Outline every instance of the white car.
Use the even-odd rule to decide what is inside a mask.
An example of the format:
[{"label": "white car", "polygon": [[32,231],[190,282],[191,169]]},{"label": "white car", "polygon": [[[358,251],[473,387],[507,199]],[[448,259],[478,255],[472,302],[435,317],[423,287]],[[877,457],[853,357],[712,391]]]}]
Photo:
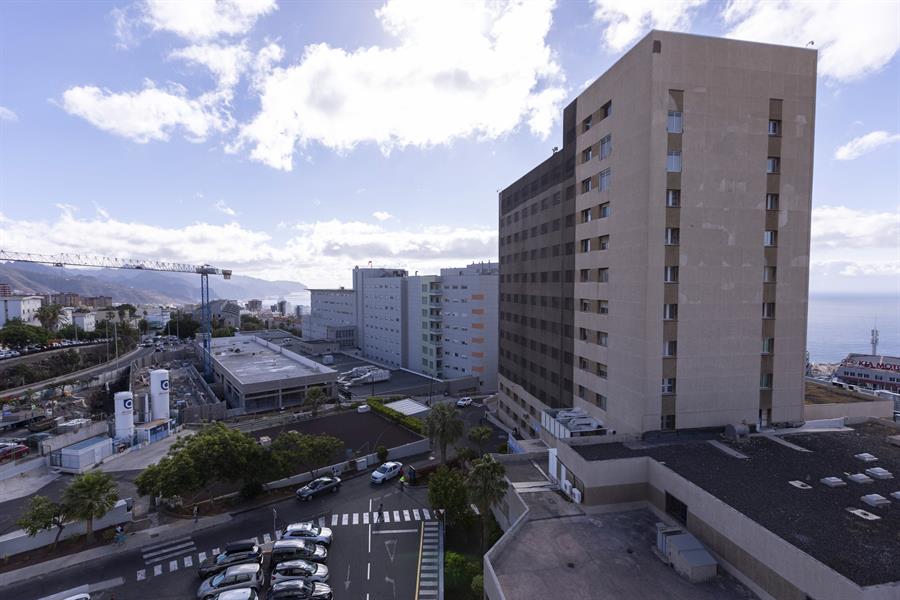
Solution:
[{"label": "white car", "polygon": [[394,461],[388,461],[382,465],[371,474],[371,483],[376,484],[381,484],[388,480],[400,475],[402,467],[401,463]]},{"label": "white car", "polygon": [[459,407],[466,407],[472,404],[472,400],[473,401],[471,397],[463,397],[458,400],[457,399],[456,406]]},{"label": "white car", "polygon": [[296,539],[305,540],[326,545],[330,545],[333,538],[333,534],[331,529],[327,527],[320,527],[312,522],[300,522],[287,525],[282,531],[281,539]]}]

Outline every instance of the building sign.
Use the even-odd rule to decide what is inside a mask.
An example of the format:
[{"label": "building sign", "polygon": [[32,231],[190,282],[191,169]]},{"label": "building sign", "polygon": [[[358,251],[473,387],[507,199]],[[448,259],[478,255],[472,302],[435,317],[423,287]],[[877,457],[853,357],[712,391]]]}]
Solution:
[{"label": "building sign", "polygon": [[842,362],[840,366],[844,367],[849,366],[865,368],[896,372],[900,372],[900,364],[879,362],[881,363],[874,363],[870,361],[857,361],[848,359]]}]

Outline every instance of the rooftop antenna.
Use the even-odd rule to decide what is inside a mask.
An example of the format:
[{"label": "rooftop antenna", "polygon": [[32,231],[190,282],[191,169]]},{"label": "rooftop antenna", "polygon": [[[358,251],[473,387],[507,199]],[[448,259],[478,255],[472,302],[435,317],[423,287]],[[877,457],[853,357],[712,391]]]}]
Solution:
[{"label": "rooftop antenna", "polygon": [[808,41],[805,47],[810,47],[815,45],[815,42],[813,41]]},{"label": "rooftop antenna", "polygon": [[877,327],[877,319],[876,319],[874,327],[871,331],[871,336],[870,340],[872,351],[872,356],[877,356],[877,349],[879,338],[879,333]]}]

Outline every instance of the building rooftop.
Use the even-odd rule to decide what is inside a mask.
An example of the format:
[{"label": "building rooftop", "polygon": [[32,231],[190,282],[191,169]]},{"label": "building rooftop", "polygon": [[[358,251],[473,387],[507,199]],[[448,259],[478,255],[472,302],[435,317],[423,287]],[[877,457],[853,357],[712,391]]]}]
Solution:
[{"label": "building rooftop", "polygon": [[805,404],[820,404],[854,402],[871,402],[879,399],[878,397],[850,391],[845,389],[834,386],[806,381],[805,388]]},{"label": "building rooftop", "polygon": [[336,373],[334,370],[278,346],[259,339],[254,336],[238,336],[226,338],[216,338],[212,340],[212,350],[213,360],[232,375],[238,382],[245,385],[283,379],[291,379],[326,373]]},{"label": "building rooftop", "polygon": [[[804,431],[775,435],[755,435],[741,442],[719,441],[718,445],[705,441],[658,445],[613,443],[572,446],[575,451],[590,462],[648,455],[806,553],[863,587],[900,580],[900,542],[900,498],[891,495],[900,491],[900,448],[887,439],[898,434],[898,430],[887,423],[869,421],[843,430]],[[893,475],[892,480],[869,477],[870,483],[854,483],[848,477],[879,466]],[[860,498],[876,493],[890,501],[884,508],[871,507]],[[831,488],[820,481],[827,477],[839,477],[846,485]],[[880,518],[869,521],[847,509],[861,509]],[[855,456],[864,453],[872,454],[877,460],[865,463]],[[790,482],[801,482],[807,485],[798,487]],[[744,456],[739,459],[732,451]]]},{"label": "building rooftop", "polygon": [[80,450],[94,446],[110,439],[108,435],[100,435],[77,442],[63,448],[63,450]]}]

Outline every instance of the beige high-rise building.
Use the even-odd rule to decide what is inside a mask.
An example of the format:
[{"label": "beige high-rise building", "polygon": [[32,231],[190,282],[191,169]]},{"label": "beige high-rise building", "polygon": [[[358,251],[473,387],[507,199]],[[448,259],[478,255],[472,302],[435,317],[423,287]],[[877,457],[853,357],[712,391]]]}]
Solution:
[{"label": "beige high-rise building", "polygon": [[[544,408],[580,407],[609,432],[631,433],[795,421],[802,419],[806,335],[817,52],[812,50],[653,30],[565,108],[563,149],[500,194],[501,312],[500,330],[500,417],[524,435],[536,435]],[[550,356],[556,357],[558,387],[536,381]]]}]

